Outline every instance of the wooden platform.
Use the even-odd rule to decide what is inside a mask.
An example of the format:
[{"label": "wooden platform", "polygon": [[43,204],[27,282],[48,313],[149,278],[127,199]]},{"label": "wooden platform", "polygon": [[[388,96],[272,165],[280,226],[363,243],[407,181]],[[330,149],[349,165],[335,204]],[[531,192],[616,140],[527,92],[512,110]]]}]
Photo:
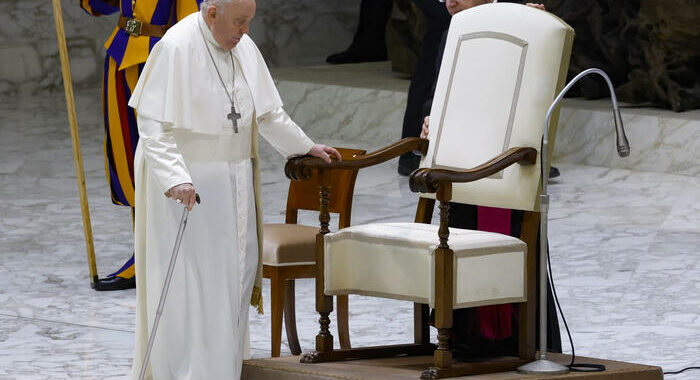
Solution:
[{"label": "wooden platform", "polygon": [[[330,363],[312,364],[301,364],[297,355],[296,357],[289,357],[262,359],[252,359],[243,362],[242,379],[247,380],[334,380],[338,379],[353,380],[390,380],[419,379],[422,371],[430,365],[432,358],[428,356],[367,360],[360,360]],[[625,380],[663,380],[662,369],[659,367],[591,358],[577,358],[577,362],[603,364],[608,369],[604,372],[590,373],[573,372],[565,375],[546,376],[521,375],[514,372],[507,372],[494,374],[463,377],[458,379],[545,379],[549,380],[560,379],[592,380],[596,379]],[[568,364],[571,356],[551,354],[548,358],[563,364]]]}]

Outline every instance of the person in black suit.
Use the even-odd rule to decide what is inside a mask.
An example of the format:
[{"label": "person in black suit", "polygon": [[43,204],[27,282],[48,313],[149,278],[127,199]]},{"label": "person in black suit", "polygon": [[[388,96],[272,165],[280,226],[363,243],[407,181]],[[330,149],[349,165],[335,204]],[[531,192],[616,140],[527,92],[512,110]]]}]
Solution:
[{"label": "person in black suit", "polygon": [[[451,16],[446,6],[435,0],[414,0],[426,17],[426,28],[422,43],[422,50],[415,67],[408,92],[406,109],[404,115],[402,133],[402,138],[409,137],[417,137],[420,132],[422,121],[427,114],[422,111],[427,98],[432,98],[433,84],[436,79],[436,56],[442,56],[443,45],[441,41],[449,26]],[[402,175],[408,175],[419,166],[420,156],[408,152],[400,157],[398,171]]]}]

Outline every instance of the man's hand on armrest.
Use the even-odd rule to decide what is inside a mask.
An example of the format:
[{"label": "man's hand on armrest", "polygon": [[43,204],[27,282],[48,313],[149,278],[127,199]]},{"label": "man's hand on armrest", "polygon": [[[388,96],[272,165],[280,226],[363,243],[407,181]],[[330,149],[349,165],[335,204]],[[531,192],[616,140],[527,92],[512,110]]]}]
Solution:
[{"label": "man's hand on armrest", "polygon": [[312,148],[307,154],[316,157],[321,158],[325,162],[330,164],[332,157],[338,161],[342,161],[341,155],[335,148],[320,144],[315,144]]}]

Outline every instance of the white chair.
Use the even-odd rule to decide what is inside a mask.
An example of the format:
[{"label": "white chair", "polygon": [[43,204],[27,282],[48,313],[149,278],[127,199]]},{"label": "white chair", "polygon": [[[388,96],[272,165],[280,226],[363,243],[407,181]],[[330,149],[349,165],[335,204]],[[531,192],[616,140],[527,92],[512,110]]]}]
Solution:
[{"label": "white chair", "polygon": [[[294,179],[305,179],[310,169],[319,169],[321,180],[321,220],[327,219],[328,171],[338,168],[362,168],[382,162],[406,152],[418,150],[425,154],[420,167],[410,177],[410,189],[420,194],[415,223],[377,223],[348,227],[331,234],[322,222],[323,246],[317,248],[317,310],[320,315],[320,331],[316,338],[316,351],[305,354],[301,362],[319,362],[401,355],[434,355],[434,365],[423,373],[423,378],[438,378],[511,370],[535,357],[536,241],[539,221],[540,151],[546,110],[565,82],[574,32],[566,23],[549,13],[517,4],[500,3],[473,7],[454,16],[449,30],[432,109],[429,141],[409,138],[381,150],[329,165],[309,157],[292,159],[287,164],[287,175]],[[328,329],[333,295],[360,294],[415,302],[415,343],[404,345],[333,350],[333,338]],[[519,303],[519,357],[471,363],[453,363],[448,343],[454,309],[504,303]],[[524,210],[521,239],[495,233],[447,228],[448,202]],[[430,345],[427,322],[428,306],[435,309],[435,326],[438,330],[438,346]],[[440,225],[429,225],[436,197],[439,202]],[[552,122],[550,141],[554,141],[556,118]]]}]

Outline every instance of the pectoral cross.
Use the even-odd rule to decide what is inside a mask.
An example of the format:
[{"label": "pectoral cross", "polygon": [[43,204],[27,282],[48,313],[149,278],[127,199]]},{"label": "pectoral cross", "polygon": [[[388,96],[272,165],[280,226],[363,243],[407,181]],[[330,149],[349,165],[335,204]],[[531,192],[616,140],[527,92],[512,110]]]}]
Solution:
[{"label": "pectoral cross", "polygon": [[232,126],[234,130],[235,133],[238,133],[238,129],[237,120],[241,118],[241,114],[236,112],[235,105],[231,105],[231,111],[232,112],[227,115],[227,119],[228,119],[232,121]]}]

